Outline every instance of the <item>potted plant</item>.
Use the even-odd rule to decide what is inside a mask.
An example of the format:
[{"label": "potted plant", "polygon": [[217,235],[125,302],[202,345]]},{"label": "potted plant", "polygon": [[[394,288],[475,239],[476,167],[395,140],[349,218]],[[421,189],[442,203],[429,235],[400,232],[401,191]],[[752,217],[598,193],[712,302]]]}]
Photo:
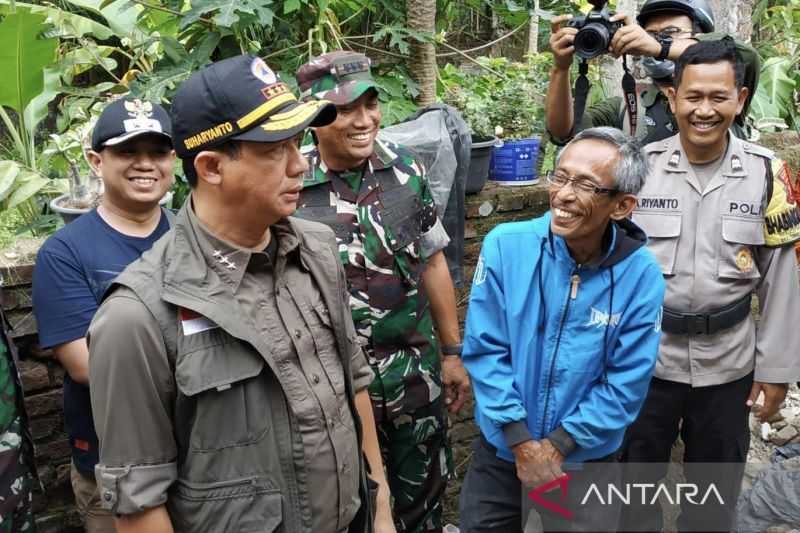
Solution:
[{"label": "potted plant", "polygon": [[535,182],[537,163],[541,147],[536,134],[543,130],[543,96],[546,90],[549,56],[532,58],[524,63],[512,62],[504,58],[479,58],[480,70],[446,65],[443,70],[444,100],[458,109],[473,131],[473,158],[469,176],[475,180],[472,184],[468,181],[467,192],[478,192],[488,178],[506,184],[527,184]]},{"label": "potted plant", "polygon": [[99,203],[103,190],[102,182],[88,163],[85,155],[90,148],[90,135],[94,121],[88,120],[81,125],[62,134],[50,134],[50,146],[45,150],[45,154],[61,158],[66,164],[69,183],[69,192],[52,199],[49,204],[51,211],[59,214],[67,224],[82,214],[89,211]]}]

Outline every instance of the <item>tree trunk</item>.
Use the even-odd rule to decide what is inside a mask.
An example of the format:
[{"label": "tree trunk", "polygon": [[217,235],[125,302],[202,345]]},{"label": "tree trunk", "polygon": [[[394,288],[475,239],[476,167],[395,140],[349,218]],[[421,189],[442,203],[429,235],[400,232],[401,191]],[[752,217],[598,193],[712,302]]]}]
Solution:
[{"label": "tree trunk", "polygon": [[528,41],[526,53],[530,55],[538,54],[539,17],[538,15],[540,0],[534,0],[534,4],[533,8],[530,12],[529,26],[528,31]]},{"label": "tree trunk", "polygon": [[752,17],[754,0],[739,0],[734,3],[727,0],[708,0],[715,16],[715,21],[716,31],[723,32],[731,35],[742,41],[749,42],[752,34]]},{"label": "tree trunk", "polygon": [[[410,54],[408,66],[411,76],[420,85],[420,92],[415,102],[420,106],[425,106],[436,101],[436,83],[437,69],[435,53],[435,48],[432,42],[420,42],[412,39],[410,49]],[[407,25],[412,30],[428,33],[432,35],[435,31],[436,0],[406,0]]]}]

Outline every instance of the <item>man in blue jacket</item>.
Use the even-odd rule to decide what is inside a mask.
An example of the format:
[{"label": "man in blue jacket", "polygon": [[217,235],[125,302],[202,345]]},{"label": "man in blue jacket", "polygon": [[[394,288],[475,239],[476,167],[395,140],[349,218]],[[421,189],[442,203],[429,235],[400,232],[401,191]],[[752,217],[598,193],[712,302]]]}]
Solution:
[{"label": "man in blue jacket", "polygon": [[[635,419],[646,394],[657,355],[665,281],[653,256],[645,247],[646,235],[628,219],[649,169],[639,143],[614,128],[592,128],[579,133],[565,148],[548,178],[551,211],[538,219],[500,225],[486,236],[473,280],[464,341],[463,360],[474,385],[477,420],[481,431],[460,495],[461,530],[467,533],[514,532],[522,530],[522,502],[529,490],[563,478],[562,464],[613,460],[628,425]],[[563,513],[541,512],[544,530],[597,531],[613,527],[616,515],[599,517],[582,505]],[[558,523],[571,513],[569,524]],[[571,476],[580,480],[580,471]]]}]

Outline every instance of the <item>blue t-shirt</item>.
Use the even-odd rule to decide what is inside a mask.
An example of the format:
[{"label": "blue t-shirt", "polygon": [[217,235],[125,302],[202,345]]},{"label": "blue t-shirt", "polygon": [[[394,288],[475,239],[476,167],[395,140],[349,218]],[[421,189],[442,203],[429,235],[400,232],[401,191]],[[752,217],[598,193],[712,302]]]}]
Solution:
[{"label": "blue t-shirt", "polygon": [[[148,249],[169,229],[169,220],[163,211],[157,228],[148,236],[139,238],[125,235],[114,229],[101,218],[95,209],[73,221],[48,238],[38,253],[33,276],[33,304],[38,327],[40,346],[47,348],[85,337],[92,319],[99,306],[104,293],[116,276]],[[86,477],[94,478],[94,467],[98,461],[98,441],[92,417],[89,388],[73,381],[67,373],[64,378],[64,407],[65,429],[69,437],[73,459],[78,470]]]}]

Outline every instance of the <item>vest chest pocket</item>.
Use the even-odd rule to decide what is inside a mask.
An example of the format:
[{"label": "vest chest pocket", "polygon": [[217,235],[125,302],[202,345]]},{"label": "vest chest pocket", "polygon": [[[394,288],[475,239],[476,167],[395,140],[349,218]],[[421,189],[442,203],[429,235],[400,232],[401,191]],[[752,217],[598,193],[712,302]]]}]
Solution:
[{"label": "vest chest pocket", "polygon": [[381,207],[381,219],[385,227],[389,229],[390,235],[387,235],[387,241],[394,252],[399,251],[415,241],[421,236],[421,218],[422,202],[416,193],[408,187],[398,187],[380,194]]},{"label": "vest chest pocket", "polygon": [[717,258],[718,276],[722,278],[747,279],[756,279],[761,277],[753,252],[753,247],[765,244],[763,222],[759,220],[751,220],[734,217],[723,216],[722,223],[722,238],[719,243]]},{"label": "vest chest pocket", "polygon": [[665,276],[674,274],[678,242],[681,231],[682,214],[678,213],[672,213],[666,214],[649,212],[633,211],[633,221],[642,228],[648,237],[647,247],[654,255]]},{"label": "vest chest pocket", "polygon": [[189,400],[191,417],[187,424],[189,450],[195,452],[212,451],[234,446],[241,446],[255,443],[261,440],[270,427],[270,404],[264,380],[259,378],[265,364],[258,353],[244,342],[229,338],[226,342],[211,345],[178,355],[176,362],[175,377],[178,391]]}]

